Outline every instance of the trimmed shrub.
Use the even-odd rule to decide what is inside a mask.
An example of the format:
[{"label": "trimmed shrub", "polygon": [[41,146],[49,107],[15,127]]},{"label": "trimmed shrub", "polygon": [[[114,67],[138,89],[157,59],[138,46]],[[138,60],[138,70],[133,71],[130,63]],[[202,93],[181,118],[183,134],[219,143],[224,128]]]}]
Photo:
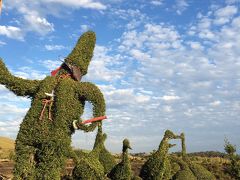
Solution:
[{"label": "trimmed shrub", "polygon": [[128,149],[131,149],[129,140],[128,139],[124,139],[123,142],[122,159],[120,163],[118,164],[112,169],[108,175],[109,178],[113,180],[131,180],[133,175],[132,172],[130,162],[128,156]]},{"label": "trimmed shrub", "polygon": [[[42,80],[28,80],[13,76],[7,69],[1,59],[0,62],[0,84],[4,85],[18,96],[26,96],[32,98],[31,106],[20,126],[16,141],[16,161],[14,169],[14,179],[60,179],[60,172],[64,165],[67,157],[72,155],[71,140],[71,136],[74,131],[73,124],[73,120],[78,120],[81,122],[80,116],[83,114],[85,101],[89,101],[93,106],[93,116],[96,117],[105,115],[105,103],[104,98],[100,90],[94,84],[87,82],[81,82],[75,81],[86,74],[88,66],[92,57],[96,39],[94,32],[88,31],[81,36],[72,52],[65,60],[56,76],[47,77]],[[78,127],[86,132],[94,130],[98,123],[93,123],[89,126],[81,125]],[[46,95],[52,92],[52,96]]]},{"label": "trimmed shrub", "polygon": [[175,139],[178,138],[177,136],[173,134],[174,133],[169,130],[166,130],[163,138],[161,142],[157,151],[152,154],[142,167],[140,173],[140,177],[145,180],[166,180],[171,178],[171,166],[168,153],[169,148],[170,148],[174,145],[172,145],[167,142],[171,139]]}]

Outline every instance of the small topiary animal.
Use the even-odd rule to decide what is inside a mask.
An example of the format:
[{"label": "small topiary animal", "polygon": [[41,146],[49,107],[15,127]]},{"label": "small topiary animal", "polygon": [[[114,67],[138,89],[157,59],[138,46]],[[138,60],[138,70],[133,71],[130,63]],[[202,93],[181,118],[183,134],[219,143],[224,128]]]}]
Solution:
[{"label": "small topiary animal", "polygon": [[174,175],[172,179],[175,180],[197,180],[197,179],[192,172],[188,166],[188,164],[180,158],[174,158],[173,161],[177,163],[180,167],[180,170]]},{"label": "small topiary animal", "polygon": [[131,180],[132,178],[132,174],[130,162],[128,156],[128,149],[131,149],[130,143],[128,139],[124,139],[123,141],[122,158],[121,162],[114,167],[110,172],[108,175],[109,178],[113,180]]},{"label": "small topiary animal", "polygon": [[180,138],[181,136],[182,146],[182,157],[183,159],[187,164],[190,169],[194,175],[198,180],[214,180],[216,179],[214,175],[202,166],[199,164],[197,164],[191,161],[188,157],[186,152],[185,137],[184,133],[181,133]]},{"label": "small topiary animal", "polygon": [[[81,121],[80,117],[83,113],[85,101],[89,101],[93,106],[93,117],[103,116],[105,113],[105,103],[103,95],[96,85],[88,82],[79,82],[82,76],[87,73],[88,66],[92,57],[96,39],[94,32],[89,31],[83,34],[79,39],[75,47],[64,61],[60,68],[53,72],[53,76],[49,76],[42,80],[28,80],[13,76],[7,69],[1,59],[0,62],[0,83],[4,85],[18,96],[26,96],[32,98],[31,106],[20,126],[20,129],[16,139],[16,157],[14,171],[14,179],[41,179],[48,180],[60,179],[60,170],[64,167],[66,158],[71,151],[71,136],[74,131],[73,125],[73,121],[77,120]],[[93,131],[98,123],[93,123],[88,126],[80,124],[79,128],[85,131]]]},{"label": "small topiary animal", "polygon": [[[76,165],[74,169],[73,170],[73,179],[78,180],[100,180],[105,179],[104,167],[99,160],[100,154],[102,150],[103,144],[106,139],[106,134],[103,134],[97,133],[96,138],[95,144],[93,150],[89,153],[84,156],[79,158],[80,159],[75,159],[76,163]],[[99,124],[99,129],[101,129],[101,127]]]},{"label": "small topiary animal", "polygon": [[172,139],[176,139],[179,137],[169,130],[166,130],[163,138],[161,142],[157,151],[151,155],[147,161],[145,162],[140,171],[140,177],[145,180],[167,180],[171,178],[171,166],[169,158],[168,153],[169,148],[173,147],[175,144],[169,144],[168,141]]},{"label": "small topiary animal", "polygon": [[101,150],[100,151],[99,156],[99,160],[102,165],[104,168],[104,173],[107,174],[111,171],[111,170],[116,164],[115,158],[114,157],[105,147],[104,142],[102,137],[105,136],[107,137],[107,135],[102,133],[102,128],[101,124],[100,125],[99,123],[98,130],[95,141],[94,146],[95,149],[99,144]]}]

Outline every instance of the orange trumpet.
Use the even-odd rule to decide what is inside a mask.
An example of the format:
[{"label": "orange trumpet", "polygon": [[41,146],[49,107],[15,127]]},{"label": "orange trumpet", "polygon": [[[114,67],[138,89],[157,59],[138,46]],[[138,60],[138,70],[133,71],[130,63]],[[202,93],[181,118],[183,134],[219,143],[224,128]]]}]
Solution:
[{"label": "orange trumpet", "polygon": [[94,122],[99,121],[101,121],[108,118],[105,116],[99,116],[101,117],[97,117],[89,119],[79,123],[77,120],[74,120],[73,123],[73,128],[76,130],[80,128],[78,127],[82,125],[80,124],[85,124]]},{"label": "orange trumpet", "polygon": [[97,121],[101,121],[108,118],[106,117],[108,116],[99,116],[101,117],[97,117],[86,120],[81,123],[84,124],[91,123]]}]

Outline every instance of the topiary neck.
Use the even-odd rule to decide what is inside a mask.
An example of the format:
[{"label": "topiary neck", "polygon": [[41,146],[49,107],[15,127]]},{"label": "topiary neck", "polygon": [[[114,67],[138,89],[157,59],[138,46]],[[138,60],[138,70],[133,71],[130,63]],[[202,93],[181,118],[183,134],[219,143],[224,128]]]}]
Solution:
[{"label": "topiary neck", "polygon": [[186,155],[186,151],[185,138],[182,138],[182,156],[185,157]]},{"label": "topiary neck", "polygon": [[188,161],[189,161],[188,157],[187,156],[186,147],[185,140],[185,136],[183,136],[182,139],[182,156],[183,160]]},{"label": "topiary neck", "polygon": [[128,163],[129,162],[128,153],[128,148],[124,148],[126,149],[123,149],[122,156],[122,162],[124,163]]},{"label": "topiary neck", "polygon": [[160,144],[158,149],[157,152],[158,153],[162,154],[166,154],[168,152],[169,146],[168,142],[168,138],[166,138],[164,137]]},{"label": "topiary neck", "polygon": [[100,124],[98,127],[98,131],[96,137],[94,145],[94,149],[95,148],[100,144],[103,144],[103,138],[102,127]]}]

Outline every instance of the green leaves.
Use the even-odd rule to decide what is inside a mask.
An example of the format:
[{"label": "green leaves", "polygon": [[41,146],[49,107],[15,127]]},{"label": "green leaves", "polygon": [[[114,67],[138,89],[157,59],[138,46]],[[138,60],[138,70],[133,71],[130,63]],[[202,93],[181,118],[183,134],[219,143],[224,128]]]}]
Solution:
[{"label": "green leaves", "polygon": [[[22,179],[26,178],[31,179],[60,179],[60,171],[64,166],[66,158],[72,153],[71,146],[71,136],[74,131],[72,124],[73,120],[79,119],[83,113],[85,101],[89,101],[93,106],[93,116],[96,117],[105,115],[105,103],[103,95],[96,85],[89,83],[82,83],[74,80],[79,80],[81,76],[87,74],[87,70],[92,57],[96,39],[94,32],[88,31],[80,37],[75,47],[65,60],[68,65],[72,67],[73,75],[76,78],[69,78],[59,79],[59,75],[70,73],[64,69],[61,69],[56,77],[46,77],[43,81],[27,80],[16,77],[10,74],[0,58],[0,83],[4,85],[18,96],[31,96],[33,99],[29,110],[20,126],[20,129],[16,141],[16,161],[14,171],[15,179]],[[43,101],[47,99],[46,93],[54,92],[54,97],[51,109],[47,104],[44,111],[42,111],[44,106]],[[83,125],[79,128],[87,132],[95,129],[98,123],[97,122],[89,125],[90,126]],[[99,178],[104,173],[104,169],[101,165],[100,169],[94,171]],[[50,113],[53,117],[51,122],[48,117]],[[41,120],[39,120],[40,114],[43,114]],[[86,170],[86,174],[88,171],[88,167],[86,163]],[[93,158],[88,161],[94,162]]]},{"label": "green leaves", "polygon": [[19,96],[28,96],[33,97],[36,92],[37,92],[40,81],[34,80],[28,80],[13,76],[8,70],[0,58],[0,84],[2,84],[4,85],[10,90],[14,93]]},{"label": "green leaves", "polygon": [[65,62],[71,65],[75,66],[80,69],[80,70],[82,74],[83,75],[87,74],[88,67],[90,62],[93,55],[93,51],[95,46],[96,40],[96,36],[94,32],[90,31],[89,31],[85,33],[79,38],[79,39],[76,45],[72,51],[65,60]]}]

